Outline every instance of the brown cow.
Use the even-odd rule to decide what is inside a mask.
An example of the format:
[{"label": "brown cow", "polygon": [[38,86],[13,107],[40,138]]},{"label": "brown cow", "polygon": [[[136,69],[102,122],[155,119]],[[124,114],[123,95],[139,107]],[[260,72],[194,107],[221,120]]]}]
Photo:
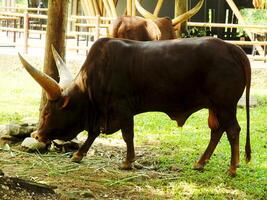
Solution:
[{"label": "brown cow", "polygon": [[[83,146],[72,157],[72,161],[81,161],[95,139],[100,133],[111,134],[121,129],[123,137],[127,146],[127,155],[121,168],[130,169],[135,159],[134,142],[134,115],[145,112],[154,111],[164,112],[172,119],[177,121],[178,125],[182,126],[191,114],[203,108],[209,109],[208,124],[211,130],[211,139],[206,151],[195,165],[195,169],[202,169],[211,156],[223,133],[226,132],[231,146],[231,162],[229,171],[231,175],[236,175],[236,168],[239,163],[239,136],[240,128],[236,116],[237,103],[246,87],[247,134],[246,145],[246,152],[247,162],[250,158],[249,119],[249,96],[251,77],[251,70],[249,61],[245,53],[239,47],[215,38],[197,38],[177,40],[152,41],[144,42],[110,38],[104,38],[96,41],[92,47],[80,71],[74,80],[66,78],[60,73],[60,80],[65,84],[59,84],[50,77],[35,69],[20,56],[22,64],[34,78],[45,90],[49,99],[42,112],[39,127],[36,133],[32,135],[38,140],[45,142],[55,139],[69,140],[75,137],[80,131],[88,130],[88,137]],[[60,57],[56,55],[56,63],[61,67]],[[64,70],[58,70],[62,73],[67,71],[63,64]]]},{"label": "brown cow", "polygon": [[136,9],[146,18],[135,16],[123,16],[119,17],[111,23],[110,30],[110,37],[117,38],[122,38],[142,41],[161,40],[176,39],[175,31],[180,29],[180,24],[187,20],[198,12],[201,7],[202,7],[204,0],[200,0],[196,6],[187,12],[183,14],[172,20],[167,17],[163,17],[159,18],[145,10],[140,4],[137,0],[136,1]]}]

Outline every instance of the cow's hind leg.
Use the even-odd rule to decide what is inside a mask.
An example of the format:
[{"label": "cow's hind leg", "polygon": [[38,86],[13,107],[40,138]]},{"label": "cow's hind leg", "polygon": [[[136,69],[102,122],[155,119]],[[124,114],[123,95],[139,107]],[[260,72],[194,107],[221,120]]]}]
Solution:
[{"label": "cow's hind leg", "polygon": [[193,168],[197,170],[203,170],[204,166],[208,161],[213,153],[224,131],[220,125],[217,118],[216,114],[210,109],[209,111],[208,124],[211,130],[211,136],[210,141],[205,151],[198,161],[194,164]]},{"label": "cow's hind leg", "polygon": [[231,176],[235,176],[236,174],[236,169],[239,164],[239,136],[240,130],[241,130],[236,118],[236,106],[229,106],[222,108],[218,113],[218,120],[219,118],[220,127],[224,127],[222,128],[226,131],[227,135],[231,148],[231,160],[230,167],[228,171]]},{"label": "cow's hind leg", "polygon": [[134,119],[132,119],[128,121],[125,126],[121,129],[123,138],[126,143],[127,149],[127,153],[125,161],[124,160],[122,164],[119,168],[127,170],[132,169],[132,164],[135,160],[134,140],[133,120]]},{"label": "cow's hind leg", "polygon": [[235,117],[234,122],[234,123],[229,126],[228,126],[226,130],[228,139],[231,147],[231,160],[230,167],[228,171],[231,176],[235,176],[236,174],[236,169],[239,164],[240,157],[239,148],[239,138],[240,130],[241,130],[239,125]]}]

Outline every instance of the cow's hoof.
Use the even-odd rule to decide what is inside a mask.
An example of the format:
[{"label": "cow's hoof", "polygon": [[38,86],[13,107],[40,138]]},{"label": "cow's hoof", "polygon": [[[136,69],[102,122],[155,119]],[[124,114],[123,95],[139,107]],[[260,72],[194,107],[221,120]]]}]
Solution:
[{"label": "cow's hoof", "polygon": [[236,169],[235,169],[231,167],[228,169],[228,173],[231,177],[235,177],[236,175]]},{"label": "cow's hoof", "polygon": [[121,162],[123,163],[119,166],[119,169],[124,170],[132,170],[133,168],[132,163],[124,161],[125,162]]},{"label": "cow's hoof", "polygon": [[193,169],[195,170],[202,171],[204,170],[204,164],[201,164],[197,162],[193,165]]},{"label": "cow's hoof", "polygon": [[81,156],[76,153],[74,153],[71,159],[72,162],[80,163],[83,158],[83,156]]}]

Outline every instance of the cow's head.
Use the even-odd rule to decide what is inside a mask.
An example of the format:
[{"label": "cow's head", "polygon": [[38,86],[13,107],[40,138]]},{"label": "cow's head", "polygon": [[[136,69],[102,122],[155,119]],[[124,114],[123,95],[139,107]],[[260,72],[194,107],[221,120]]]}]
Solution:
[{"label": "cow's head", "polygon": [[48,142],[54,139],[58,139],[67,140],[73,139],[78,133],[84,129],[84,124],[83,115],[85,107],[81,98],[82,95],[77,85],[72,81],[72,77],[70,71],[67,69],[65,64],[56,51],[52,48],[53,53],[58,69],[60,77],[60,82],[58,83],[53,79],[44,73],[31,66],[19,53],[19,55],[21,62],[30,75],[39,83],[46,93],[47,98],[47,102],[44,106],[40,114],[38,129],[31,135],[36,139],[43,142]]},{"label": "cow's head", "polygon": [[143,17],[133,16],[124,16],[117,18],[112,22],[110,28],[109,26],[110,37],[119,38],[124,38],[128,39],[144,41],[153,40],[165,40],[174,39],[177,37],[175,31],[180,29],[182,23],[190,18],[194,15],[199,11],[203,4],[204,0],[200,0],[195,7],[181,15],[173,19],[166,17],[158,17],[159,11],[163,3],[163,0],[158,0],[157,5],[153,14],[144,9],[141,5],[138,0],[135,0],[136,7],[139,12]]},{"label": "cow's head", "polygon": [[[173,28],[175,31],[180,29],[181,24],[186,21],[193,16],[199,11],[203,4],[204,0],[199,0],[195,7],[194,7],[188,11],[177,17],[173,19],[172,20],[172,24]],[[158,2],[153,14],[143,8],[138,0],[135,0],[136,9],[137,9],[138,11],[144,18],[149,19],[156,20],[160,19],[158,16],[158,14],[163,2],[162,0],[158,0]]]}]

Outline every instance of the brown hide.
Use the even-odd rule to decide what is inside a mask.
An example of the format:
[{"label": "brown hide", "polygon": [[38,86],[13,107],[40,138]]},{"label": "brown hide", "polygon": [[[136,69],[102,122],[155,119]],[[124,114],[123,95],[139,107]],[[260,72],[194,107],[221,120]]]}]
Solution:
[{"label": "brown hide", "polygon": [[143,17],[131,16],[122,16],[113,21],[110,28],[110,37],[117,38],[122,38],[142,41],[161,40],[175,39],[175,34],[172,23],[171,19],[167,18],[168,17],[162,18],[158,18],[154,20],[142,18]]},{"label": "brown hide", "polygon": [[42,112],[42,118],[40,126],[34,136],[37,140],[44,141],[58,139],[70,140],[83,130],[88,130],[88,137],[85,143],[73,157],[72,161],[80,161],[87,152],[97,136],[101,133],[112,134],[120,129],[127,146],[127,157],[121,168],[127,169],[131,168],[135,158],[133,136],[134,138],[134,123],[133,119],[136,114],[153,111],[164,112],[181,127],[190,115],[199,110],[205,108],[209,109],[208,124],[211,130],[211,140],[205,152],[195,165],[195,169],[202,169],[211,156],[223,133],[226,132],[231,146],[231,162],[229,170],[231,175],[235,175],[237,166],[239,162],[239,136],[240,128],[236,116],[237,103],[246,87],[247,136],[246,143],[246,153],[247,161],[250,160],[249,109],[249,96],[251,77],[250,63],[245,53],[238,46],[230,44],[216,38],[196,38],[177,40],[154,41],[142,42],[122,39],[102,38],[95,42],[91,48],[86,60],[74,81],[62,91],[62,95],[56,100],[49,100]]}]

